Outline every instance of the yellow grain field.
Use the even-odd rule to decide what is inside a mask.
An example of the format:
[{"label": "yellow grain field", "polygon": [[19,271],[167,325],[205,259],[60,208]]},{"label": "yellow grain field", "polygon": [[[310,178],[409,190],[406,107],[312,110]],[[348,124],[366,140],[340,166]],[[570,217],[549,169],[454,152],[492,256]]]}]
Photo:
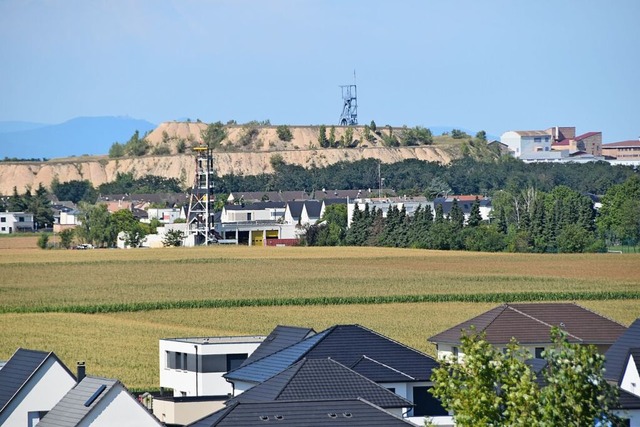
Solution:
[{"label": "yellow grain field", "polygon": [[[553,255],[488,254],[377,248],[273,248],[213,247],[207,248],[152,250],[100,250],[76,251],[0,250],[0,308],[7,310],[27,307],[182,300],[305,296],[325,296],[542,291],[640,291],[640,255],[627,254]],[[164,310],[108,314],[0,313],[0,359],[7,359],[19,347],[55,351],[72,369],[77,360],[86,360],[90,374],[119,378],[133,389],[158,388],[158,339],[169,337],[267,334],[276,324],[308,326],[319,330],[337,323],[358,323],[433,355],[434,347],[426,342],[428,337],[496,305],[480,303],[407,303],[403,304],[264,307]],[[640,303],[636,300],[586,301],[582,305],[625,324],[640,316]]]}]

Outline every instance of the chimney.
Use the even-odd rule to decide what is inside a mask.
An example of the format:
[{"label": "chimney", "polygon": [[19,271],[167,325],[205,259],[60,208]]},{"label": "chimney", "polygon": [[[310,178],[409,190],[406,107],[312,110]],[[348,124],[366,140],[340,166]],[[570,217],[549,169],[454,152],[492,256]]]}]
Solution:
[{"label": "chimney", "polygon": [[77,364],[77,383],[80,383],[85,376],[86,376],[85,369],[85,362],[83,361],[78,361]]}]

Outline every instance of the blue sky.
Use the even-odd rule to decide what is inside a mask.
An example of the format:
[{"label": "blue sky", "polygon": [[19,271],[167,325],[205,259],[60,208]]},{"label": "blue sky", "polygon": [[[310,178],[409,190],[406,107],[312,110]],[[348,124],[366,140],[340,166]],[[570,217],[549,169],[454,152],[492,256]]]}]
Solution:
[{"label": "blue sky", "polygon": [[354,68],[357,74],[360,124],[375,120],[378,125],[455,126],[496,135],[508,130],[541,129],[553,126],[577,126],[577,132],[602,131],[604,142],[638,138],[640,129],[640,1],[482,0],[457,1],[297,0],[0,0],[0,121],[18,120],[57,123],[79,116],[124,115],[156,122],[185,118],[242,122],[269,119],[272,124],[336,124],[342,108],[339,85],[352,83]]}]

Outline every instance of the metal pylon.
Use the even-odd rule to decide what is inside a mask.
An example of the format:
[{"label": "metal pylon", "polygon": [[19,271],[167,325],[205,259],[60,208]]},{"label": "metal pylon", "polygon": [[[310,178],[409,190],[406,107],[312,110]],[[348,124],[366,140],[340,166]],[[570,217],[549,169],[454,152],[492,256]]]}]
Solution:
[{"label": "metal pylon", "polygon": [[357,114],[357,87],[354,83],[353,85],[344,85],[340,86],[342,91],[343,104],[343,108],[342,113],[340,117],[340,125],[344,126],[351,125],[358,125]]},{"label": "metal pylon", "polygon": [[214,205],[215,201],[214,186],[214,179],[215,173],[213,165],[213,150],[207,146],[199,146],[192,149],[196,152],[196,165],[195,178],[191,193],[188,213],[187,217],[189,234],[194,236],[194,241],[195,245],[206,245],[217,242],[214,231]]}]

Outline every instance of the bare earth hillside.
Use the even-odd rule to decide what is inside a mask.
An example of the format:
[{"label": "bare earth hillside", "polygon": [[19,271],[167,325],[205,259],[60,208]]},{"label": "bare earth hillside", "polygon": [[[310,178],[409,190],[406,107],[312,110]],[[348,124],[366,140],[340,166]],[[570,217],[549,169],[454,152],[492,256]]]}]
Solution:
[{"label": "bare earth hillside", "polygon": [[[381,136],[372,134],[373,141],[363,141],[363,127],[353,127],[353,148],[319,148],[318,140],[319,130],[318,126],[289,126],[293,139],[287,142],[279,140],[275,126],[238,126],[227,126],[227,137],[215,154],[215,163],[219,176],[232,173],[239,175],[254,175],[273,172],[270,161],[276,153],[287,163],[310,167],[322,167],[342,161],[352,162],[368,158],[378,159],[384,163],[392,163],[408,159],[415,159],[448,163],[454,156],[449,144],[390,148],[382,146]],[[87,179],[95,186],[115,180],[117,173],[133,173],[135,178],[149,174],[178,179],[186,186],[190,186],[195,169],[194,157],[189,148],[202,143],[201,132],[207,127],[205,123],[166,122],[160,125],[146,137],[153,151],[156,147],[165,145],[172,154],[164,155],[111,159],[106,156],[51,160],[44,162],[28,162],[0,163],[0,194],[8,195],[12,193],[14,185],[21,193],[28,186],[35,188],[41,183],[47,188],[55,176],[62,182]],[[348,128],[335,127],[335,138],[339,141]],[[187,148],[179,155],[177,147],[181,144]],[[380,133],[384,135],[390,131],[384,128]],[[327,138],[331,128],[327,127]]]}]

